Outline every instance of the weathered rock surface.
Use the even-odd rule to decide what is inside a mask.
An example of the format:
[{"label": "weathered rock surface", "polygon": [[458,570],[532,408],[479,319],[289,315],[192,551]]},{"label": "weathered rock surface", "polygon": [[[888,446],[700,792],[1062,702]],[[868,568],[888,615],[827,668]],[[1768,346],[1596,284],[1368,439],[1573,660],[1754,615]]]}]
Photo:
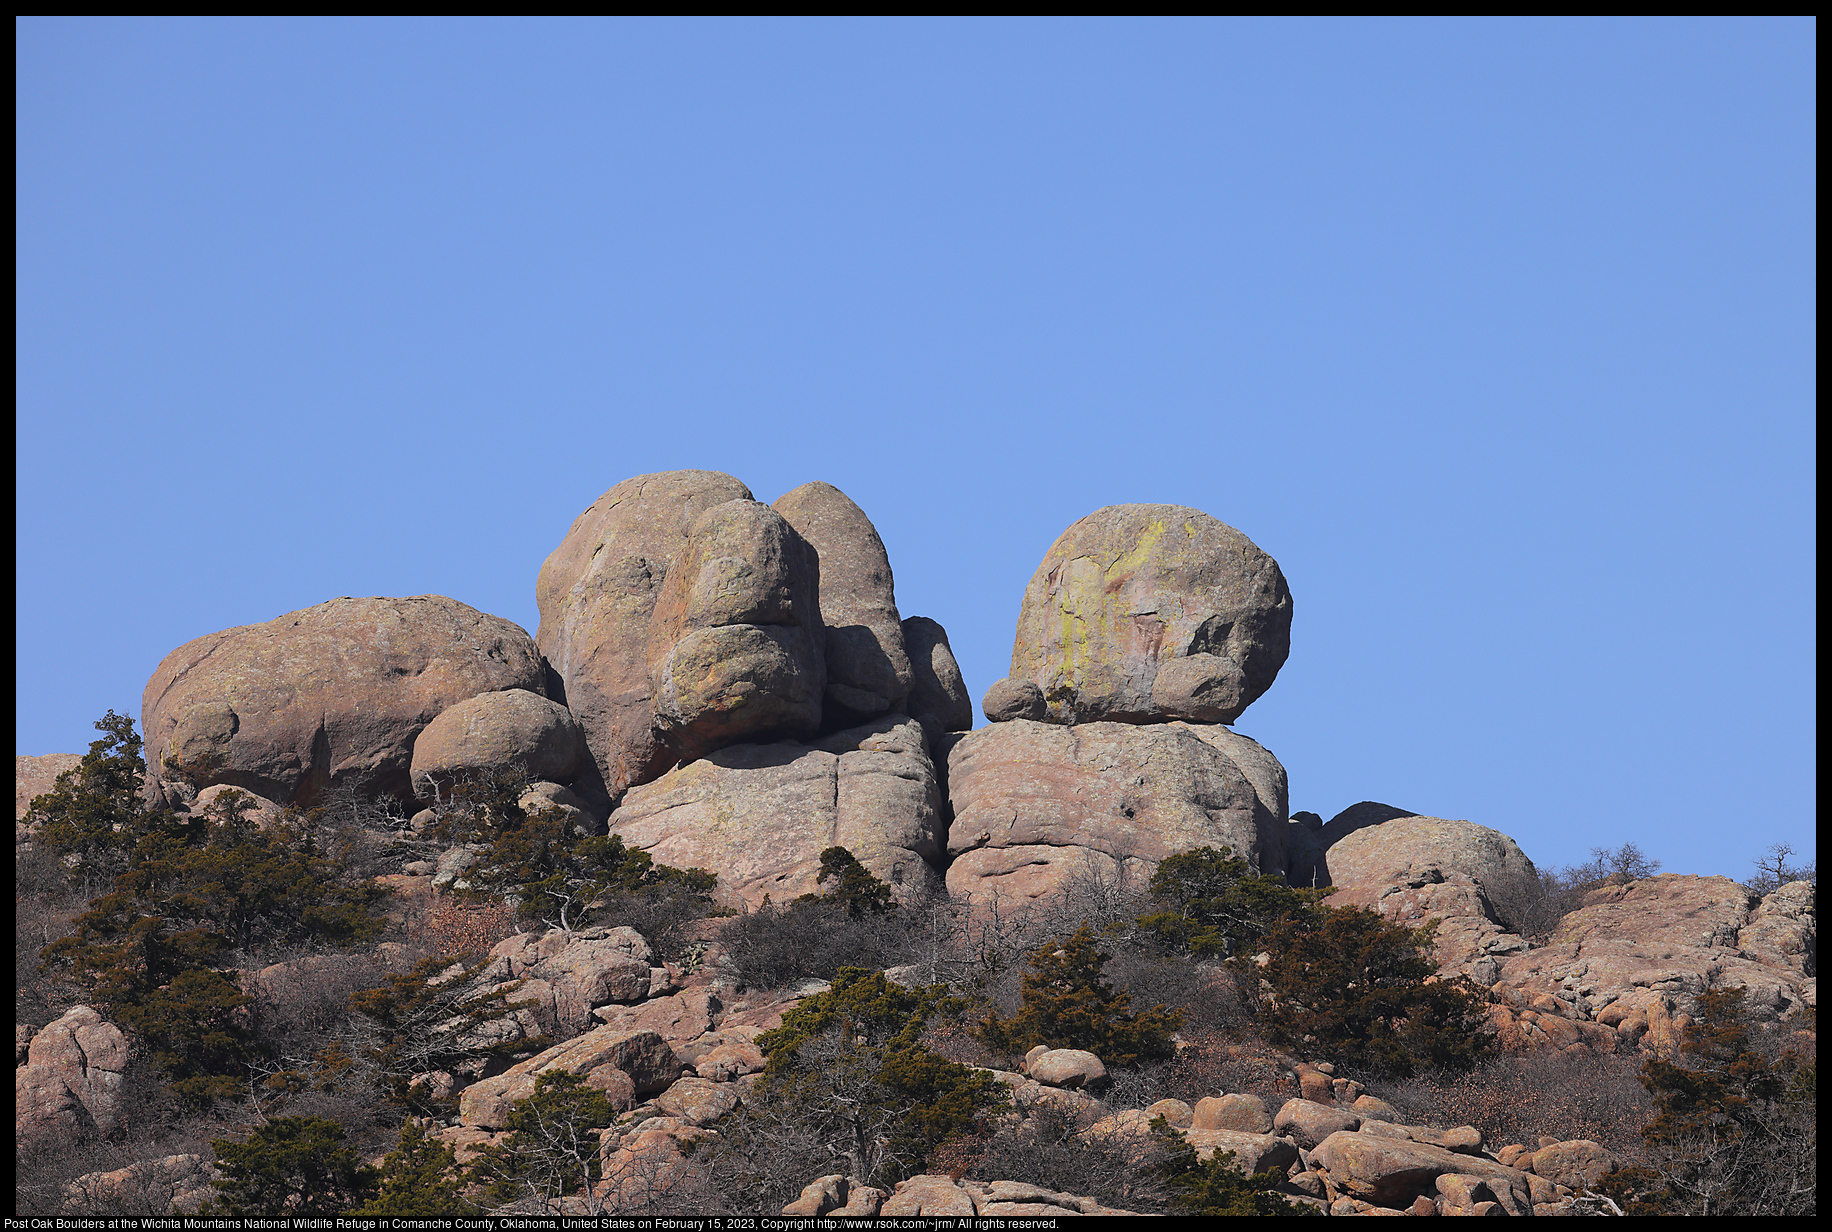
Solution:
[{"label": "weathered rock surface", "polygon": [[16,1068],[16,1121],[20,1142],[38,1143],[111,1130],[118,1119],[129,1050],[125,1034],[91,1007],[78,1005],[33,1035],[24,1065]]},{"label": "weathered rock surface", "polygon": [[1273,1120],[1265,1104],[1259,1097],[1244,1093],[1234,1093],[1200,1099],[1192,1111],[1191,1127],[1205,1130],[1220,1129],[1259,1134],[1269,1133],[1273,1127]]},{"label": "weathered rock surface", "polygon": [[120,1169],[87,1173],[64,1185],[66,1208],[87,1213],[111,1210],[142,1211],[157,1215],[191,1215],[221,1195],[211,1184],[220,1175],[203,1155],[181,1154],[140,1161]]},{"label": "weathered rock surface", "polygon": [[460,702],[439,714],[414,741],[410,772],[416,791],[427,795],[432,785],[443,789],[469,775],[503,769],[518,771],[533,779],[562,784],[576,776],[585,753],[583,731],[565,706],[524,688],[489,692]]},{"label": "weathered rock surface", "polygon": [[203,789],[189,802],[188,811],[193,814],[201,814],[211,809],[223,797],[232,793],[240,793],[244,807],[241,816],[261,827],[270,826],[280,821],[286,811],[275,802],[240,788],[220,784]]},{"label": "weathered rock surface", "polygon": [[1027,588],[1017,628],[1010,678],[1038,684],[1048,704],[1048,721],[1067,724],[1101,721],[1150,722],[1179,718],[1205,723],[1230,722],[1272,684],[1289,651],[1292,599],[1276,562],[1234,529],[1195,509],[1166,505],[1122,505],[1103,508],[1073,524],[1049,549]]},{"label": "weathered rock surface", "polygon": [[[1785,886],[1759,901],[1729,878],[1665,874],[1590,892],[1585,906],[1565,917],[1549,945],[1512,956],[1506,962],[1496,989],[1508,998],[1497,1025],[1521,1029],[1530,1043],[1596,1049],[1612,1030],[1622,1039],[1662,1053],[1675,1046],[1687,1021],[1693,995],[1709,981],[1747,988],[1746,1007],[1758,1020],[1777,1021],[1816,1004],[1816,978],[1801,973],[1814,930],[1809,887]],[[1747,953],[1741,945],[1745,929],[1753,929],[1754,943]]]},{"label": "weathered rock surface", "polygon": [[1332,1134],[1339,1132],[1353,1132],[1361,1126],[1362,1118],[1358,1113],[1309,1099],[1293,1098],[1284,1103],[1273,1117],[1273,1132],[1282,1136],[1290,1136],[1306,1148],[1314,1147]]},{"label": "weathered rock surface", "polygon": [[1373,801],[1362,801],[1343,810],[1320,826],[1320,836],[1326,849],[1358,830],[1398,818],[1419,815],[1410,810]]},{"label": "weathered rock surface", "polygon": [[[955,815],[947,840],[953,860],[946,879],[951,893],[985,900],[995,891],[1007,898],[1034,898],[1051,892],[1089,869],[1109,877],[1122,872],[1142,885],[1162,858],[1198,847],[1227,845],[1264,873],[1284,871],[1284,801],[1262,802],[1253,781],[1219,742],[1203,738],[1192,725],[1097,723],[1068,726],[1013,719],[972,733],[959,740],[949,758],[949,785]],[[1227,745],[1243,742],[1274,766],[1270,753],[1231,732]]]},{"label": "weathered rock surface", "polygon": [[491,948],[484,977],[500,982],[524,980],[529,982],[515,995],[515,1000],[550,998],[552,1012],[563,1023],[583,1024],[592,1008],[608,1005],[640,1002],[649,995],[653,952],[641,935],[628,927],[598,928],[569,933],[557,929],[541,934],[524,933],[508,937]]},{"label": "weathered rock surface", "polygon": [[1352,1198],[1392,1208],[1403,1208],[1421,1193],[1436,1192],[1436,1179],[1447,1174],[1474,1176],[1486,1183],[1509,1215],[1531,1214],[1531,1193],[1527,1174],[1488,1159],[1406,1139],[1345,1131],[1333,1133],[1311,1150],[1311,1159],[1328,1174],[1333,1184]]},{"label": "weathered rock surface", "polygon": [[1033,1080],[1060,1088],[1095,1091],[1104,1088],[1109,1082],[1108,1072],[1102,1061],[1094,1053],[1077,1049],[1051,1049],[1038,1054],[1027,1063],[1027,1072]]},{"label": "weathered rock surface", "polygon": [[952,732],[970,731],[974,724],[972,702],[945,630],[940,623],[928,617],[911,616],[900,623],[912,672],[912,684],[904,709],[927,727],[931,717],[940,730]]},{"label": "weathered rock surface", "polygon": [[1445,974],[1466,975],[1485,988],[1493,984],[1510,956],[1526,951],[1530,943],[1507,929],[1483,886],[1465,871],[1447,871],[1431,860],[1385,868],[1376,877],[1337,888],[1327,899],[1332,907],[1360,906],[1413,929],[1435,921],[1438,927],[1433,939],[1433,959]]},{"label": "weathered rock surface", "polygon": [[686,550],[694,524],[706,510],[732,500],[750,500],[751,492],[737,479],[719,472],[688,470],[633,477],[614,486],[582,513],[541,569],[536,588],[541,622],[536,641],[563,681],[567,705],[584,730],[586,742],[613,801],[631,785],[655,779],[677,759],[653,729],[648,629],[656,600],[677,558]]},{"label": "weathered rock surface", "polygon": [[1571,1140],[1543,1147],[1531,1155],[1531,1170],[1535,1175],[1574,1190],[1591,1189],[1622,1163],[1619,1157],[1593,1140]]},{"label": "weathered rock surface", "polygon": [[442,711],[479,694],[509,689],[544,690],[544,672],[536,645],[521,628],[441,595],[406,598],[340,598],[263,623],[220,631],[189,642],[166,655],[144,689],[142,712],[146,759],[155,774],[186,778],[196,787],[222,783],[240,787],[282,804],[309,803],[329,787],[354,782],[377,794],[410,795],[409,769],[414,741]]},{"label": "weathered rock surface", "polygon": [[982,701],[982,710],[989,722],[998,723],[1018,719],[1045,721],[1049,718],[1048,705],[1040,687],[1031,681],[1006,677],[994,682],[987,690]]},{"label": "weathered rock surface", "polygon": [[825,629],[826,678],[822,730],[830,732],[856,726],[903,705],[915,679],[895,598],[892,570],[883,541],[865,513],[837,487],[816,480],[788,492],[771,506],[817,551],[819,564],[819,618]]},{"label": "weathered rock surface", "polygon": [[820,726],[826,669],[819,602],[820,566],[814,549],[776,511],[751,500],[734,500],[710,508],[696,520],[686,546],[660,589],[650,621],[647,649],[653,724],[673,749],[688,761],[731,743],[811,736]]},{"label": "weathered rock surface", "polygon": [[734,1110],[741,1101],[732,1083],[717,1083],[701,1077],[682,1077],[654,1099],[654,1104],[666,1115],[679,1118],[696,1126],[706,1126]]},{"label": "weathered rock surface", "polygon": [[[458,1115],[467,1128],[504,1129],[514,1102],[532,1096],[537,1077],[550,1069],[561,1069],[584,1076],[590,1085],[595,1071],[607,1068],[627,1076],[634,1096],[665,1091],[680,1074],[681,1064],[664,1039],[652,1031],[630,1031],[608,1025],[586,1033],[516,1065],[500,1075],[484,1079],[462,1090]],[[623,1084],[613,1079],[596,1084],[612,1093]]]},{"label": "weathered rock surface", "polygon": [[1512,838],[1496,830],[1467,821],[1414,815],[1393,818],[1358,828],[1333,841],[1327,849],[1328,872],[1335,885],[1342,886],[1397,880],[1405,868],[1434,865],[1446,873],[1461,872],[1476,880],[1492,897],[1522,891],[1536,880],[1536,869]]},{"label": "weathered rock surface", "polygon": [[666,866],[718,870],[717,898],[726,905],[756,908],[767,894],[778,904],[818,890],[819,853],[829,846],[842,845],[905,900],[929,890],[940,880],[931,866],[941,855],[940,798],[920,726],[902,716],[885,716],[869,724],[804,744],[734,745],[677,768],[656,782],[632,789],[610,819],[610,830]]},{"label": "weathered rock surface", "polygon": [[54,788],[57,777],[64,772],[74,770],[81,764],[82,754],[48,754],[44,755],[16,755],[16,820],[23,819],[32,801],[38,796],[49,792]]}]

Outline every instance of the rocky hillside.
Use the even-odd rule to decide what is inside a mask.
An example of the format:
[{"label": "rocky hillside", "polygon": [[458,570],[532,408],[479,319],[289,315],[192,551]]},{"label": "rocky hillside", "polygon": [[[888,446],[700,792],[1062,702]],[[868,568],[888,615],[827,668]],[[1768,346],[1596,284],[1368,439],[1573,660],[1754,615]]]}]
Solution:
[{"label": "rocky hillside", "polygon": [[[771,992],[720,923],[584,926],[556,910],[602,911],[613,887],[555,856],[507,855],[498,830],[459,827],[491,782],[511,784],[497,816],[559,818],[552,846],[598,843],[655,899],[653,868],[712,873],[702,906],[796,927],[788,903],[834,893],[833,848],[890,891],[874,912],[928,913],[933,937],[989,936],[984,921],[1043,916],[1103,885],[1138,895],[1174,854],[1227,848],[1248,871],[1428,934],[1437,977],[1477,988],[1502,1051],[1594,1060],[1674,1056],[1687,1045],[1702,991],[1736,988],[1755,1028],[1798,1032],[1815,1008],[1815,894],[1804,880],[1757,895],[1727,877],[1646,876],[1591,886],[1540,926],[1549,881],[1511,838],[1485,826],[1365,801],[1329,820],[1290,811],[1286,774],[1274,753],[1230,726],[1275,683],[1289,652],[1293,600],[1277,563],[1238,531],[1192,508],[1136,504],[1099,509],[1062,532],[1026,588],[1008,675],[987,690],[979,729],[943,627],[899,611],[888,552],[865,512],[831,484],[809,483],[766,506],[730,475],[682,470],[622,481],[580,515],[538,572],[536,634],[442,596],[339,598],[265,622],[203,635],[166,655],[143,691],[140,808],[214,827],[227,797],[261,833],[281,834],[300,817],[349,817],[389,902],[388,936],[363,976],[465,990],[450,1006],[516,1005],[453,1032],[468,1043],[402,1077],[396,1095],[434,1112],[415,1121],[465,1163],[510,1147],[523,1110],[561,1089],[542,1075],[576,1076],[618,1115],[598,1139],[605,1193],[565,1201],[636,1207],[688,1192],[695,1140],[720,1136],[773,1064],[758,1041],[825,983]],[[1263,1094],[1197,1082],[1178,1097],[1108,1104],[1106,1065],[1085,1050],[1035,1049],[1014,1070],[978,1060],[1011,1109],[1066,1108],[1077,1151],[1107,1151],[1122,1172],[1175,1146],[1279,1172],[1279,1198],[1340,1213],[1551,1214],[1609,1210],[1591,1191],[1624,1157],[1590,1139],[1491,1141],[1483,1127],[1410,1118],[1317,1058],[1280,1052]],[[62,985],[19,1026],[17,1099],[22,1152],[63,1140],[116,1141],[136,1116],[129,1064],[146,1046],[81,997],[81,983]],[[909,1175],[882,1187],[849,1172],[800,1177],[786,1214],[1100,1214],[1133,1209],[1023,1179],[958,1172]],[[60,1179],[62,1202],[195,1210],[221,1176],[206,1152],[142,1153],[133,1164]],[[76,754],[17,758],[20,867],[45,868],[47,809],[30,807],[84,760]],[[236,974],[247,1016],[347,970],[344,957],[295,955]],[[66,854],[52,875],[69,895],[86,857]],[[1199,1032],[1185,1031],[1175,1056],[1205,1055]]]}]

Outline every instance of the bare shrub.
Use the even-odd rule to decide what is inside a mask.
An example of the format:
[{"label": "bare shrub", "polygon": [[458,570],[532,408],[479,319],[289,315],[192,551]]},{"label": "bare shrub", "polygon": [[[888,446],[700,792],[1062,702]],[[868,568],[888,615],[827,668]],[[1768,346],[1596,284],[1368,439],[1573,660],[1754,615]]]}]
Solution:
[{"label": "bare shrub", "polygon": [[432,954],[456,960],[481,956],[498,942],[515,934],[515,909],[502,903],[462,901],[452,896],[433,894],[425,908],[407,918],[401,929],[402,941],[422,948]]},{"label": "bare shrub", "polygon": [[1467,1074],[1433,1072],[1380,1088],[1379,1094],[1413,1122],[1449,1126],[1466,1124],[1481,1128],[1489,1142],[1534,1144],[1541,1135],[1561,1140],[1586,1139],[1600,1142],[1631,1161],[1642,1154],[1640,1130],[1652,1114],[1654,1104],[1639,1079],[1639,1057],[1579,1055],[1540,1049],[1524,1054],[1504,1055]]},{"label": "bare shrub", "polygon": [[1766,895],[1786,884],[1796,881],[1804,881],[1816,884],[1816,868],[1813,859],[1798,864],[1793,860],[1794,848],[1785,842],[1777,842],[1769,847],[1762,856],[1753,862],[1757,868],[1757,875],[1745,883],[1748,890],[1757,895]]},{"label": "bare shrub", "polygon": [[1534,876],[1486,888],[1490,902],[1503,925],[1537,945],[1547,943],[1564,917],[1583,906],[1588,892],[1606,885],[1619,885],[1655,875],[1662,862],[1648,856],[1632,841],[1614,849],[1592,848],[1590,861],[1558,870],[1537,869]]},{"label": "bare shrub", "polygon": [[31,890],[22,885],[16,893],[15,951],[16,955],[16,1021],[41,1025],[52,1020],[79,997],[77,984],[57,972],[43,969],[41,951],[76,932],[75,919],[87,909],[88,901],[82,890],[71,890],[51,881]]},{"label": "bare shrub", "polygon": [[931,1166],[953,1177],[1015,1181],[1092,1198],[1106,1206],[1148,1213],[1165,1212],[1171,1193],[1155,1170],[1161,1151],[1154,1139],[1121,1135],[1083,1136],[1087,1126],[1054,1104],[1040,1103],[1022,1113],[1010,1114],[988,1136],[956,1138],[939,1150]]},{"label": "bare shrub", "polygon": [[721,940],[742,981],[757,988],[779,988],[800,979],[832,979],[844,966],[880,970],[907,962],[915,948],[910,915],[900,911],[852,916],[839,904],[829,900],[799,901],[780,908],[770,904],[736,918],[722,930]]}]

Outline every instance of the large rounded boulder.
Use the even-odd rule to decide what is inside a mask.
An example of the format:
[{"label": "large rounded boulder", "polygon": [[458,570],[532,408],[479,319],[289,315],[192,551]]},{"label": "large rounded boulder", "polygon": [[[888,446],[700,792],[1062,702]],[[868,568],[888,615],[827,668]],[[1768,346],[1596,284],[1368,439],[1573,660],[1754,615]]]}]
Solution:
[{"label": "large rounded boulder", "polygon": [[825,665],[819,609],[819,562],[811,546],[775,510],[754,501],[735,500],[710,508],[696,520],[689,542],[663,584],[651,616],[647,649],[653,726],[687,762],[732,743],[812,736],[821,724]]},{"label": "large rounded boulder", "polygon": [[430,787],[444,788],[469,776],[505,769],[520,771],[531,779],[567,783],[577,774],[584,757],[583,732],[566,707],[529,690],[513,689],[483,694],[458,703],[437,716],[415,741],[410,772],[416,791],[424,792]]},{"label": "large rounded boulder", "polygon": [[[1404,814],[1361,826],[1329,844],[1326,855],[1328,876],[1336,887],[1403,881],[1411,869],[1435,865],[1445,872],[1465,874],[1480,884],[1491,897],[1517,897],[1537,880],[1534,865],[1512,838],[1497,830],[1468,821]],[[1339,823],[1334,818],[1324,833]]]},{"label": "large rounded boulder", "polygon": [[445,709],[480,694],[510,689],[543,692],[545,672],[535,643],[522,628],[442,595],[406,598],[340,598],[260,624],[227,629],[186,643],[163,658],[143,693],[142,722],[147,760],[155,775],[186,780],[195,788],[228,783],[282,804],[309,803],[330,787],[354,783],[375,794],[411,795],[409,772],[415,739]]},{"label": "large rounded boulder", "polygon": [[844,730],[898,708],[912,688],[912,667],[895,598],[893,577],[886,547],[867,515],[837,487],[815,480],[786,493],[771,506],[819,553],[819,616],[826,629],[825,654],[824,731]]},{"label": "large rounded boulder", "polygon": [[[1049,549],[1027,588],[1016,632],[1010,681],[1036,684],[1047,708],[1041,718],[1060,725],[1108,721],[1147,723],[1178,719],[1204,723],[1229,723],[1272,685],[1289,652],[1292,599],[1278,564],[1241,533],[1203,512],[1182,506],[1136,504],[1105,507],[1073,524]],[[988,706],[994,720],[1025,711]]]},{"label": "large rounded boulder", "polygon": [[582,513],[543,565],[536,585],[541,621],[536,641],[562,680],[567,705],[582,726],[593,759],[613,800],[634,783],[646,782],[666,771],[678,757],[654,729],[649,652],[651,614],[668,575],[689,544],[695,524],[707,510],[730,501],[751,499],[750,489],[732,476],[713,471],[685,470],[632,477],[614,486]]}]

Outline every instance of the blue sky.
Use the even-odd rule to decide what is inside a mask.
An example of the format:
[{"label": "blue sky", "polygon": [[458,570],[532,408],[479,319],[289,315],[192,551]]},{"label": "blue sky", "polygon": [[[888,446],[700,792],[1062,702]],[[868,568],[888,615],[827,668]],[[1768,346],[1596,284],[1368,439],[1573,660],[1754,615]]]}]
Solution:
[{"label": "blue sky", "polygon": [[1021,592],[1051,540],[1084,513],[1122,501],[1190,504],[1235,525],[1281,562],[1296,600],[1292,656],[1278,682],[1236,725],[1282,758],[1296,808],[1329,815],[1363,798],[1498,827],[1546,865],[1633,840],[1673,871],[1741,875],[1769,842],[1814,852],[1813,40],[1811,20],[229,20],[28,18],[18,32],[18,753],[84,750],[103,711],[132,712],[158,659],[187,639],[345,595],[444,593],[535,630],[534,574],[580,510],[625,476],[691,466],[732,472],[765,501],[815,477],[839,485],[871,515],[891,550],[901,610],[944,622],[975,697],[1006,670]]}]

